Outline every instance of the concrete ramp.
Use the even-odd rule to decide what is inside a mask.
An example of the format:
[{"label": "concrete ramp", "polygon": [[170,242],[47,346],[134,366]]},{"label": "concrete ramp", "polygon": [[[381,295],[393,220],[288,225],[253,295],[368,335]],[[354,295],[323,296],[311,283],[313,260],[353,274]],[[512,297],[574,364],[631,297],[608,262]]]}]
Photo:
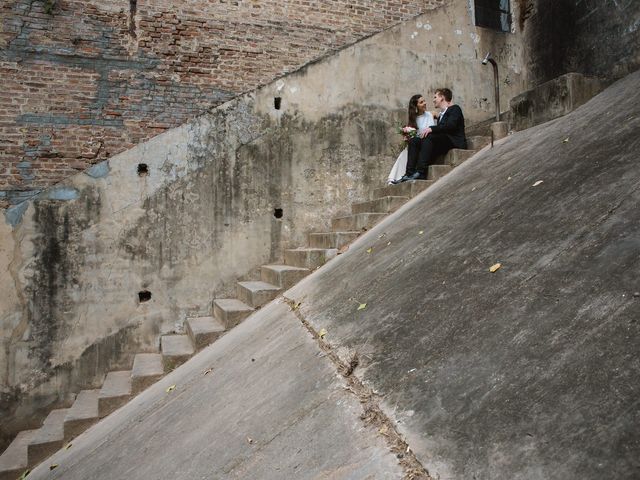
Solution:
[{"label": "concrete ramp", "polygon": [[[316,330],[325,329],[327,340],[336,351],[361,358],[356,375],[377,391],[385,408],[431,475],[441,479],[640,479],[640,88],[640,71],[614,85],[570,115],[517,134],[468,161],[375,228],[343,256],[286,293],[301,304],[301,314]],[[502,264],[493,274],[490,267]]]},{"label": "concrete ramp", "polygon": [[[631,479],[640,476],[640,91],[640,72],[622,80],[568,116],[509,137],[463,164],[352,244],[348,251],[310,276],[148,390],[86,432],[31,473],[30,478],[95,479],[348,479],[425,478],[405,460],[413,456],[438,479]],[[395,431],[405,438],[409,447],[399,451]]]},{"label": "concrete ramp", "polygon": [[62,450],[47,460],[30,474],[28,478],[93,479],[282,479],[286,478],[329,479],[402,478],[402,470],[383,439],[373,427],[366,427],[360,419],[362,409],[309,333],[283,302],[271,304],[192,359],[73,441],[70,448]]}]

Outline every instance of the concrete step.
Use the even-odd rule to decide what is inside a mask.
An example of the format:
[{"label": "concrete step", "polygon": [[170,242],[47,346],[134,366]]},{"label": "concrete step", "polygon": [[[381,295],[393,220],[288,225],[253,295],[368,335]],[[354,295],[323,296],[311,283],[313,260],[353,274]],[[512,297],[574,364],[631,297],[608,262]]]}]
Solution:
[{"label": "concrete step", "polygon": [[452,166],[448,165],[430,165],[428,168],[428,172],[427,176],[428,180],[437,180],[449,173],[453,168]]},{"label": "concrete step", "polygon": [[44,421],[43,426],[37,430],[28,446],[28,460],[29,466],[33,466],[39,463],[61,448],[64,443],[64,421],[70,409],[57,409],[50,412]]},{"label": "concrete step", "polygon": [[136,395],[160,379],[164,374],[162,355],[155,353],[142,353],[136,355],[134,358],[133,366],[131,374],[132,384],[132,394]]},{"label": "concrete step", "polygon": [[261,268],[261,279],[265,282],[279,286],[281,289],[286,290],[293,286],[310,273],[310,269],[287,265],[263,265]]},{"label": "concrete step", "polygon": [[363,231],[371,228],[388,214],[382,213],[359,213],[357,214],[332,219],[332,231]]},{"label": "concrete step", "polygon": [[444,165],[449,165],[453,167],[457,167],[477,153],[477,151],[475,150],[452,149],[442,158],[440,163]]},{"label": "concrete step", "polygon": [[195,349],[188,335],[165,335],[160,338],[160,344],[162,356],[162,360],[165,372],[169,372],[188,360],[195,352]]},{"label": "concrete step", "polygon": [[352,214],[365,213],[390,213],[396,210],[409,200],[409,196],[387,196],[364,202],[356,203],[352,204]]},{"label": "concrete step", "polygon": [[98,409],[98,404],[99,390],[84,390],[79,392],[73,405],[69,408],[64,420],[64,441],[68,441],[77,436],[99,420]]},{"label": "concrete step", "polygon": [[491,136],[483,136],[478,135],[474,136],[467,136],[467,150],[479,150],[490,144],[491,140]]},{"label": "concrete step", "polygon": [[284,256],[285,264],[313,270],[321,266],[325,263],[333,258],[337,255],[337,249],[311,248],[285,249]]},{"label": "concrete step", "polygon": [[196,318],[190,318],[186,320],[186,332],[197,351],[212,343],[225,331],[225,325],[221,321],[216,319],[213,317],[198,317]]},{"label": "concrete step", "polygon": [[132,384],[131,371],[115,371],[108,373],[100,390],[98,398],[98,407],[99,417],[103,418],[120,407],[125,404],[132,395]]},{"label": "concrete step", "polygon": [[252,307],[256,308],[264,305],[274,299],[282,290],[279,286],[262,281],[247,281],[243,282],[237,282],[237,288],[236,290],[239,300]]},{"label": "concrete step", "polygon": [[216,299],[213,303],[214,317],[222,323],[228,329],[235,327],[247,317],[255,310],[250,306],[236,299]]},{"label": "concrete step", "polygon": [[308,234],[308,243],[311,248],[335,248],[339,249],[355,240],[361,233],[357,231],[347,232],[316,232]]},{"label": "concrete step", "polygon": [[28,445],[38,430],[28,430],[20,432],[9,446],[0,457],[0,480],[15,480],[24,473],[28,466]]},{"label": "concrete step", "polygon": [[395,185],[387,185],[387,186],[375,189],[373,195],[374,199],[390,196],[413,197],[427,188],[435,182],[431,180],[416,180],[414,181],[410,181]]}]

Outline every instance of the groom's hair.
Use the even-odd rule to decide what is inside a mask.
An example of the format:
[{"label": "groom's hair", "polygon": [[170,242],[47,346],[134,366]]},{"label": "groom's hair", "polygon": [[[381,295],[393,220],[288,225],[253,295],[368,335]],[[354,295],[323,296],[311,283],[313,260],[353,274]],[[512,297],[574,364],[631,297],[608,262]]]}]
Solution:
[{"label": "groom's hair", "polygon": [[452,92],[450,89],[446,88],[440,88],[436,90],[435,89],[435,93],[443,96],[447,102],[451,102],[452,98]]}]

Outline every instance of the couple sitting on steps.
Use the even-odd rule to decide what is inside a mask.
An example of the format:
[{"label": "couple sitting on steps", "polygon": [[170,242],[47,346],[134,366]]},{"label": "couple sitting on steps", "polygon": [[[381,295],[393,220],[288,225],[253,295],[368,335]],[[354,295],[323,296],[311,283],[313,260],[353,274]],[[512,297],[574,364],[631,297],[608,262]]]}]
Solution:
[{"label": "couple sitting on steps", "polygon": [[427,111],[426,101],[422,95],[414,95],[410,100],[408,110],[408,126],[416,130],[415,136],[404,134],[408,144],[406,149],[401,153],[389,175],[388,182],[394,184],[410,180],[423,180],[427,178],[428,166],[432,164],[437,156],[446,154],[452,148],[466,149],[464,118],[460,107],[452,103],[452,91],[446,88],[436,89],[433,98],[433,104],[439,111],[436,123],[431,113]]}]

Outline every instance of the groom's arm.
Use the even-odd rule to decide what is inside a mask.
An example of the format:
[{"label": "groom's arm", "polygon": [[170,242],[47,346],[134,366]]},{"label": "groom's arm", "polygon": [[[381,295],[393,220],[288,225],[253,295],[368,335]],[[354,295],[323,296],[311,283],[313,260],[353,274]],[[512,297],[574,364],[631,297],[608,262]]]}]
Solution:
[{"label": "groom's arm", "polygon": [[463,116],[461,108],[457,105],[453,105],[448,108],[446,112],[445,117],[440,123],[430,128],[432,133],[440,133],[451,134],[459,132],[461,128],[463,121]]}]

